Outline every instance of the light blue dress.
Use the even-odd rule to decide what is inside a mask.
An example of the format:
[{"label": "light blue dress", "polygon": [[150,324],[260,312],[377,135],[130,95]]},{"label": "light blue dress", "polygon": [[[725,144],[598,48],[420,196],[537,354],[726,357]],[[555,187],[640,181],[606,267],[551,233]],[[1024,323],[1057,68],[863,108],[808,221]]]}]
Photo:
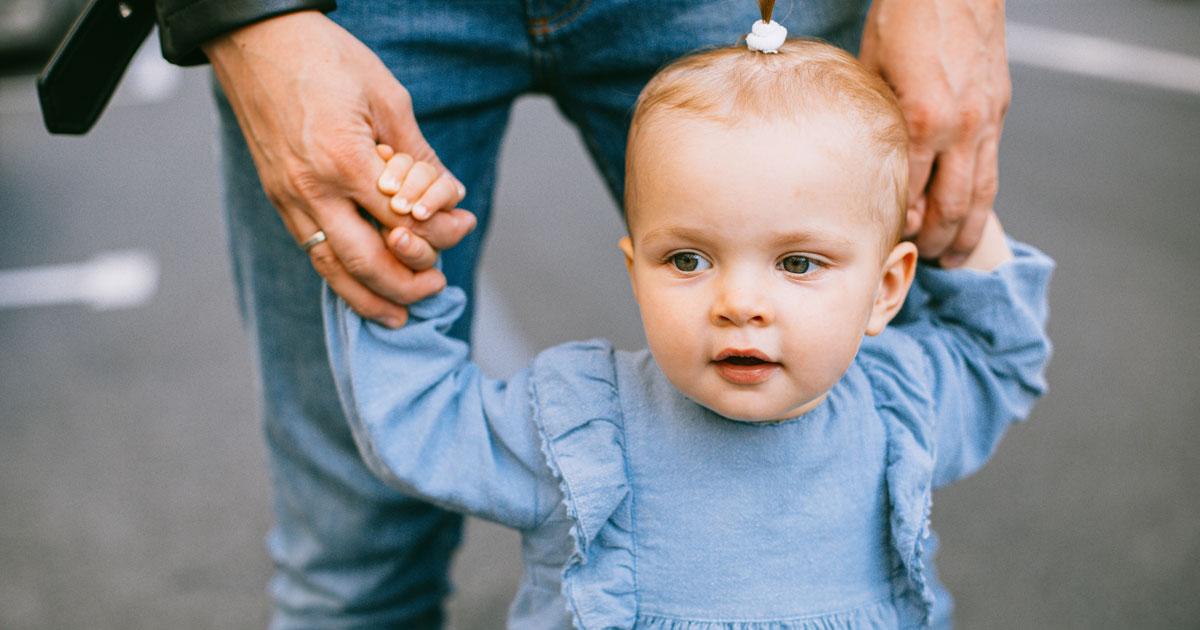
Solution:
[{"label": "light blue dress", "polygon": [[603,340],[565,344],[542,352],[531,366],[506,381],[487,378],[468,359],[468,346],[444,334],[464,309],[463,293],[453,288],[413,306],[409,325],[392,331],[359,318],[328,290],[325,295],[326,337],[339,391],[360,449],[371,468],[397,488],[448,508],[505,524],[521,531],[525,572],[508,621],[513,628],[646,628],[670,630],[919,627],[938,623],[931,569],[924,557],[932,489],[970,474],[987,460],[1008,425],[1025,416],[1045,387],[1043,372],[1051,349],[1044,332],[1050,260],[1029,246],[1013,243],[1016,259],[989,273],[920,268],[903,313],[881,336],[865,338],[857,357],[822,405],[801,417],[779,423],[753,424],[725,419],[684,397],[669,384],[647,351],[622,353]]}]

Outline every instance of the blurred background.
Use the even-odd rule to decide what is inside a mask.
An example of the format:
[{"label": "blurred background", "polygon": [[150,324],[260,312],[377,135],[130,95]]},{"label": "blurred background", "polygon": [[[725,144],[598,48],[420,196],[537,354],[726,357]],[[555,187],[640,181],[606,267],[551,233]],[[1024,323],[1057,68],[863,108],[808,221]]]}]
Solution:
[{"label": "blurred background", "polygon": [[[268,492],[253,373],[235,308],[219,201],[214,118],[206,69],[173,69],[144,48],[102,120],[86,138],[52,137],[43,129],[31,77],[44,54],[13,36],[22,19],[65,28],[77,2],[0,0],[0,217],[0,628],[261,628],[269,617],[265,585],[271,570],[261,542],[269,525]],[[938,567],[957,600],[961,628],[1200,628],[1200,281],[1200,2],[1139,0],[1009,0],[1014,97],[1001,150],[1000,214],[1010,232],[1047,250],[1059,263],[1051,297],[1055,359],[1050,369],[1051,391],[1029,422],[1014,429],[984,472],[936,495],[933,521],[944,542]],[[509,374],[545,346],[575,338],[609,337],[626,349],[641,346],[640,327],[615,244],[621,233],[618,215],[575,135],[546,99],[530,98],[517,104],[504,150],[494,225],[481,269],[476,358],[494,375]],[[498,527],[472,521],[456,563],[451,626],[462,629],[500,628],[519,575],[517,537]],[[587,261],[587,283],[567,261]]]}]

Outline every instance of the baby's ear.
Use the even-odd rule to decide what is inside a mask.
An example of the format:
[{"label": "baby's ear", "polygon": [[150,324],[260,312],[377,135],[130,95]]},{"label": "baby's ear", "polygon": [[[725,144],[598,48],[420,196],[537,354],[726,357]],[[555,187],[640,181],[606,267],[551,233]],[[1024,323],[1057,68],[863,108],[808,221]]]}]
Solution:
[{"label": "baby's ear", "polygon": [[624,253],[624,260],[631,283],[632,290],[635,297],[637,296],[637,289],[633,274],[633,255],[634,255],[632,242],[629,236],[625,236],[618,241],[618,248]]},{"label": "baby's ear", "polygon": [[910,242],[900,242],[892,249],[884,263],[879,284],[865,334],[874,336],[880,334],[902,306],[914,278],[918,255],[916,246]]},{"label": "baby's ear", "polygon": [[628,272],[632,273],[633,255],[633,247],[632,242],[629,236],[625,236],[620,239],[618,243],[618,247],[623,253],[626,266]]}]

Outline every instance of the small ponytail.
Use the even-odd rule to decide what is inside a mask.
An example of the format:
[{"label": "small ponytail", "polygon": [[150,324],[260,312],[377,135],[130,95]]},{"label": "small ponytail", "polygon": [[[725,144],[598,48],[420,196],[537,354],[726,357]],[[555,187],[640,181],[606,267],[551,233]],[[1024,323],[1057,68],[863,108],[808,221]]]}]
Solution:
[{"label": "small ponytail", "polygon": [[786,40],[787,29],[772,19],[775,0],[758,0],[761,16],[761,20],[754,23],[750,32],[746,37],[747,47],[751,50],[766,53],[777,53]]},{"label": "small ponytail", "polygon": [[774,6],[775,4],[775,0],[758,0],[762,22],[769,24],[772,20]]}]

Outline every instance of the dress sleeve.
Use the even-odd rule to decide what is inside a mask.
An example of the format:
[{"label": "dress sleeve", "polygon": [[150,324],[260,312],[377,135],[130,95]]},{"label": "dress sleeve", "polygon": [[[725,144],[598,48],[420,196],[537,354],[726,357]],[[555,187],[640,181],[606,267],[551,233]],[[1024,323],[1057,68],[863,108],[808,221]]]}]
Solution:
[{"label": "dress sleeve", "polygon": [[360,317],[326,286],[323,297],[326,342],[339,396],[363,459],[378,476],[399,490],[451,510],[467,513],[520,529],[533,527],[561,502],[556,481],[549,475],[532,409],[528,369],[506,381],[488,378],[468,358],[468,345],[445,334],[465,307],[465,294],[455,286],[410,307],[410,320],[403,328],[392,330]]},{"label": "dress sleeve", "polygon": [[901,389],[911,391],[932,418],[931,439],[935,463],[933,486],[942,486],[971,474],[985,464],[1009,425],[1027,416],[1035,400],[1047,391],[1044,372],[1052,350],[1045,328],[1048,311],[1046,293],[1054,262],[1033,247],[1010,241],[1015,258],[989,273],[972,270],[946,270],[921,266],[904,308],[884,334],[864,342],[864,356],[890,379],[923,379],[928,385],[919,387],[911,382]]}]

